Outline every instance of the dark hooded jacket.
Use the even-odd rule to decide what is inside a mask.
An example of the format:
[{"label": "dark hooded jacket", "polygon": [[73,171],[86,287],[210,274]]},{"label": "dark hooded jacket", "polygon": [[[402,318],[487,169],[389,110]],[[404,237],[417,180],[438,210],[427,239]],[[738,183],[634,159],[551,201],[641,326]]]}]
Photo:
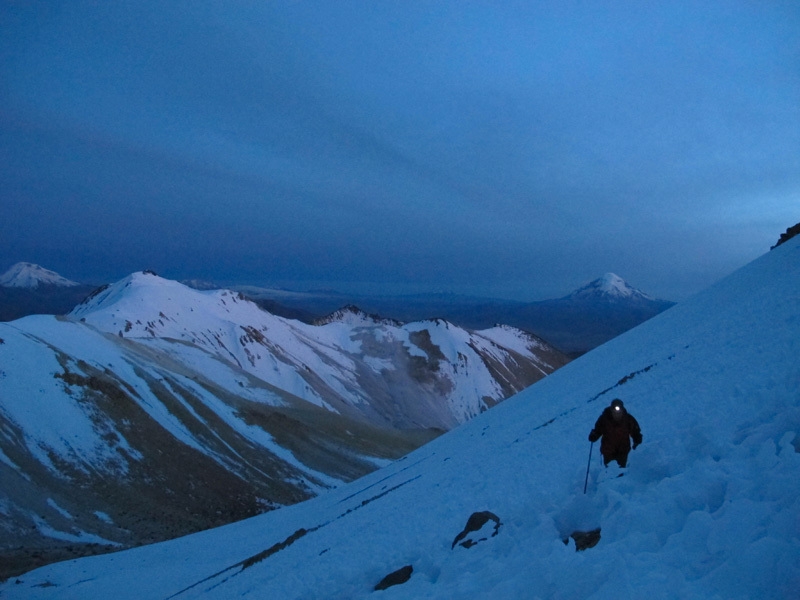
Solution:
[{"label": "dark hooded jacket", "polygon": [[632,439],[634,447],[638,446],[642,441],[642,436],[639,424],[633,416],[623,409],[622,418],[618,421],[614,419],[612,407],[607,407],[600,416],[589,436],[589,441],[594,442],[602,437],[600,452],[608,462],[622,456],[626,457],[631,448],[630,440]]}]

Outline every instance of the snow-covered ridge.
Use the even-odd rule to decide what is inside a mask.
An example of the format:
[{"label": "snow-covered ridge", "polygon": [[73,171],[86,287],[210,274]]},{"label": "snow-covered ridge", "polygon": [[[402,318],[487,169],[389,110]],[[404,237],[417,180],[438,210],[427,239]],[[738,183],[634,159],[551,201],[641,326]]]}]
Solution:
[{"label": "snow-covered ridge", "polygon": [[[238,293],[226,290],[199,291],[147,272],[139,272],[99,291],[72,311],[68,317],[121,337],[136,340],[173,339],[194,345],[279,388],[329,410],[396,427],[432,427],[451,429],[565,364],[567,359],[539,339],[522,334],[500,336],[467,331],[441,319],[407,324],[372,316],[350,305],[313,325],[272,315]],[[503,347],[503,338],[513,343],[511,348]]]},{"label": "snow-covered ridge", "polygon": [[66,287],[70,287],[79,286],[80,284],[70,280],[50,270],[44,268],[38,265],[26,262],[19,262],[7,270],[4,274],[0,275],[0,286],[6,287],[25,288],[35,288],[42,285]]}]

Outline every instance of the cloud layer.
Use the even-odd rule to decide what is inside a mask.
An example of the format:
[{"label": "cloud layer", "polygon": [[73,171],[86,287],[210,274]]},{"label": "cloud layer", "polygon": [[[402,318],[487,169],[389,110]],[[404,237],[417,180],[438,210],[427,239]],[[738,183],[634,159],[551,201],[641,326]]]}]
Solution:
[{"label": "cloud layer", "polygon": [[617,272],[640,288],[674,299],[693,292],[767,250],[782,230],[800,219],[800,11],[792,3],[656,4],[507,3],[349,2],[215,3],[68,3],[23,4],[5,11],[0,46],[0,182],[4,188],[1,261],[31,260],[75,278],[115,278],[148,266],[169,276],[367,289],[440,290],[533,298],[559,295],[607,271]]}]

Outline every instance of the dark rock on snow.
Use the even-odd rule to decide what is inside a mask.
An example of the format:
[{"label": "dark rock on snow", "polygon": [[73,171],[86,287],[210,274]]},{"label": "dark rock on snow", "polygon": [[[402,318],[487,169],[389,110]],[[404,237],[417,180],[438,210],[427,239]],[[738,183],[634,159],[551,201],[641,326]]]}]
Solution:
[{"label": "dark rock on snow", "polygon": [[469,518],[465,527],[456,537],[452,543],[451,550],[458,544],[465,548],[469,548],[498,534],[501,523],[499,517],[490,511],[474,512]]},{"label": "dark rock on snow", "polygon": [[[575,542],[576,551],[581,551],[595,546],[599,542],[601,535],[600,536],[601,529],[598,528],[590,531],[576,531],[569,535]],[[569,541],[569,537],[563,540],[563,541],[566,546]]]},{"label": "dark rock on snow", "polygon": [[407,565],[391,573],[385,577],[373,588],[377,591],[384,590],[395,585],[399,585],[407,582],[410,578],[413,572],[413,568],[411,565]]},{"label": "dark rock on snow", "polygon": [[800,222],[791,227],[787,228],[786,232],[781,235],[778,241],[775,245],[770,248],[773,249],[796,236],[796,235],[800,234]]}]

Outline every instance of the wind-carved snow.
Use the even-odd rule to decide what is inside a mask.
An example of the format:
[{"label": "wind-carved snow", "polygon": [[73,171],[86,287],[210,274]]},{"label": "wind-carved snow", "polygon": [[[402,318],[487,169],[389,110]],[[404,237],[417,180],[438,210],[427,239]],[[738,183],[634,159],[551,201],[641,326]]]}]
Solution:
[{"label": "wind-carved snow", "polygon": [[238,372],[231,369],[230,364],[222,360],[215,354],[198,346],[177,340],[160,338],[138,340],[140,344],[157,352],[158,360],[162,363],[168,356],[173,366],[178,370],[181,365],[193,372],[202,372],[205,377],[214,382],[224,389],[235,389],[242,397],[272,406],[282,406],[286,404],[280,395],[252,377],[245,371]]},{"label": "wind-carved snow", "polygon": [[[381,470],[311,500],[226,527],[114,555],[50,565],[0,586],[3,598],[204,598],[272,597],[277,598],[371,598],[386,575],[411,566],[411,577],[382,593],[393,598],[795,598],[800,577],[800,441],[800,362],[800,318],[800,237],[786,243],[702,293],[587,354],[514,397]],[[631,455],[624,478],[610,476],[595,451],[589,463],[587,492],[583,494],[590,445],[586,438],[600,411],[618,396],[643,427],[644,441]],[[497,528],[468,548],[453,543],[472,515],[488,512],[497,517]],[[597,531],[597,545],[578,552],[574,535],[578,531]]]},{"label": "wind-carved snow", "polygon": [[489,344],[484,346],[485,352],[494,354],[500,360],[504,358],[504,353],[499,351],[502,348],[512,350],[521,356],[525,357],[532,361],[543,375],[549,375],[551,366],[535,351],[546,350],[546,345],[541,339],[512,327],[499,325],[493,328],[479,331],[474,334],[479,338],[488,340]]},{"label": "wind-carved snow", "polygon": [[[485,399],[498,397],[503,394],[500,388],[475,350],[474,337],[466,331],[442,319],[438,319],[432,322],[424,322],[407,325],[408,332],[425,333],[430,342],[430,347],[423,347],[418,345],[422,353],[430,359],[439,362],[439,368],[448,370],[448,380],[452,382],[452,387],[447,396],[451,411],[459,422],[464,422],[486,409]],[[476,404],[475,398],[481,399],[481,403]],[[437,358],[436,353],[441,354],[441,360]]]},{"label": "wind-carved snow", "polygon": [[[264,430],[256,426],[248,425],[242,421],[232,408],[191,380],[184,380],[180,382],[189,389],[210,409],[215,417],[221,417],[226,424],[245,438],[260,446],[294,467],[299,471],[310,478],[321,481],[328,487],[335,487],[342,484],[342,481],[310,469],[293,455],[290,451],[282,447]],[[237,465],[224,456],[210,451],[205,443],[190,435],[184,441],[199,451],[208,455],[221,464],[235,470]],[[208,425],[208,430],[213,432],[213,427],[185,401],[181,401],[185,409],[193,415],[195,419]],[[223,440],[217,436],[220,443],[228,448],[231,454],[236,455],[236,450],[231,447]],[[174,396],[179,399],[182,395],[175,391]],[[269,473],[263,473],[264,477],[268,478],[273,475]],[[321,487],[316,491],[321,491],[326,488]],[[170,386],[168,382],[164,384]]]}]

